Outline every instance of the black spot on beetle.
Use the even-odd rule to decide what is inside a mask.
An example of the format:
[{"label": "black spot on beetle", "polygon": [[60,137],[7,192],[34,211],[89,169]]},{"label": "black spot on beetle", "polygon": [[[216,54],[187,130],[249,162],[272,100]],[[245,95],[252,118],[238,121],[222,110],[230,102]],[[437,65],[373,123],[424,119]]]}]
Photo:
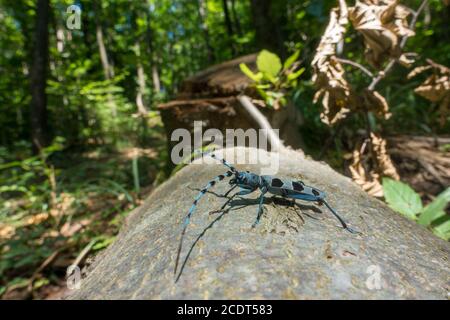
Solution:
[{"label": "black spot on beetle", "polygon": [[214,186],[216,183],[216,181],[211,181],[210,184],[212,186]]},{"label": "black spot on beetle", "polygon": [[223,180],[224,179],[224,175],[219,175],[218,178],[219,180]]},{"label": "black spot on beetle", "polygon": [[299,191],[300,192],[304,190],[304,188],[302,184],[298,182],[292,182],[293,188],[295,191]]},{"label": "black spot on beetle", "polygon": [[312,188],[312,192],[315,196],[319,196],[320,194],[317,190],[313,189]]},{"label": "black spot on beetle", "polygon": [[207,189],[205,189],[207,188],[203,189],[202,188],[201,193],[204,193],[202,194],[206,193]]},{"label": "black spot on beetle", "polygon": [[278,178],[273,178],[271,184],[274,187],[281,187],[283,186],[283,182]]}]

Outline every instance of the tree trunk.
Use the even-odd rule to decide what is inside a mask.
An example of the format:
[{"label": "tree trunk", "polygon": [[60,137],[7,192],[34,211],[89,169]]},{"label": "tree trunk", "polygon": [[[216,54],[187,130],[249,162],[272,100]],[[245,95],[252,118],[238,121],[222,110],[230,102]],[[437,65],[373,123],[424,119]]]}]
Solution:
[{"label": "tree trunk", "polygon": [[[287,150],[279,154],[279,177],[303,181],[326,192],[329,204],[345,218],[352,227],[362,234],[351,234],[343,229],[326,207],[299,201],[296,207],[282,200],[266,199],[260,225],[251,228],[257,214],[259,192],[231,202],[230,211],[209,216],[210,211],[219,209],[227,199],[216,195],[224,194],[230,187],[227,181],[217,184],[201,199],[188,227],[179,265],[184,266],[179,281],[175,284],[173,271],[183,222],[189,208],[201,189],[214,177],[228,170],[218,161],[213,164],[193,164],[185,167],[153,192],[143,205],[129,215],[116,241],[97,258],[86,278],[81,280],[81,288],[72,292],[70,299],[447,299],[450,249],[450,243],[443,241],[421,226],[393,211],[380,201],[369,196],[349,179],[332,170],[329,166],[309,159],[299,152]],[[260,169],[268,165],[238,165],[237,169],[260,173]],[[244,149],[229,149],[225,158],[232,162],[231,153]],[[269,155],[262,150],[260,155]]]},{"label": "tree trunk", "polygon": [[[97,0],[94,0],[94,11],[97,17],[95,21],[96,21],[96,37],[99,51],[100,59],[102,64],[105,80],[111,80],[114,76],[114,71],[113,67],[110,62],[109,59],[104,40],[103,32],[103,28],[101,24],[101,19],[99,18],[101,13],[101,7],[99,8]],[[117,107],[111,94],[109,92],[107,95],[108,104],[111,110],[112,116],[115,117],[117,116]]]},{"label": "tree trunk", "polygon": [[112,67],[109,61],[108,56],[104,42],[102,26],[98,23],[97,22],[96,29],[96,35],[99,52],[102,65],[104,74],[106,80],[110,80],[113,76],[114,71],[113,73]]},{"label": "tree trunk", "polygon": [[145,81],[145,75],[143,65],[142,65],[140,56],[137,56],[137,67],[136,65],[137,71],[138,87],[137,91],[136,102],[138,108],[138,112],[142,115],[148,114],[148,110],[144,103]]},{"label": "tree trunk", "polygon": [[238,36],[242,36],[243,34],[241,25],[239,17],[236,10],[236,2],[235,0],[231,0],[231,4],[232,14],[234,22],[236,32]]},{"label": "tree trunk", "polygon": [[152,75],[153,85],[155,93],[159,93],[161,91],[161,87],[159,73],[158,68],[155,62],[152,66]]},{"label": "tree trunk", "polygon": [[[153,33],[151,27],[151,19],[150,10],[146,10],[147,14],[147,31],[146,33],[148,46],[147,47],[148,53],[151,61],[152,77],[153,87],[155,94],[160,93],[161,89],[160,79],[157,62],[158,64],[158,58],[157,54],[154,49],[154,44]],[[146,3],[150,4],[150,2]]]},{"label": "tree trunk", "polygon": [[226,0],[222,0],[224,14],[225,24],[229,41],[232,55],[233,57],[236,53],[236,50],[235,45],[233,40],[234,32],[231,19],[230,16],[228,6],[228,1]]},{"label": "tree trunk", "polygon": [[[281,31],[281,27],[284,23],[285,19],[282,14],[278,16],[275,12],[274,6],[275,2],[271,0],[251,0],[251,7],[255,31],[256,42],[258,49],[266,49],[275,52],[283,57],[286,55],[283,40],[283,34]],[[276,4],[281,6],[283,2]]]},{"label": "tree trunk", "polygon": [[32,56],[32,60],[30,74],[31,96],[30,114],[31,118],[31,135],[34,151],[37,151],[48,144],[47,106],[46,87],[46,83],[48,67],[49,45],[49,33],[48,28],[50,9],[49,0],[38,0],[37,4],[36,17],[35,42]]},{"label": "tree trunk", "polygon": [[[139,115],[145,115],[148,113],[148,109],[146,106],[144,99],[146,84],[144,67],[142,63],[141,44],[141,37],[136,37],[135,43],[136,51],[136,66],[137,84],[136,103],[138,110]],[[137,22],[138,16],[139,18],[139,13],[135,14],[141,9],[138,5],[137,7],[131,7],[132,15],[132,28],[136,34],[139,34],[139,30]]]},{"label": "tree trunk", "polygon": [[205,0],[198,0],[198,8],[199,18],[205,41],[206,48],[207,50],[208,60],[209,64],[212,64],[215,60],[214,50],[213,49],[210,42],[209,30],[206,21],[207,16],[206,11]]}]

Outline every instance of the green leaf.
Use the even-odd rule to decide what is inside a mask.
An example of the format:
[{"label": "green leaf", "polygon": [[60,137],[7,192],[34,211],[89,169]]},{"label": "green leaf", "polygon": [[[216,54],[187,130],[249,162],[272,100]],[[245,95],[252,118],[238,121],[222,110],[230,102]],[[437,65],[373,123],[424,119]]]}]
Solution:
[{"label": "green leaf", "polygon": [[435,220],[445,215],[445,209],[447,205],[450,201],[450,187],[436,197],[431,203],[426,206],[422,212],[419,217],[418,223],[422,225],[428,226]]},{"label": "green leaf", "polygon": [[298,50],[294,52],[294,54],[289,57],[285,60],[283,68],[285,70],[291,67],[295,61],[297,61],[298,58],[300,54],[300,50]]},{"label": "green leaf", "polygon": [[256,82],[260,82],[262,79],[263,75],[260,73],[255,74],[255,73],[251,71],[249,67],[244,63],[241,63],[239,66],[241,70],[245,75],[251,79]]},{"label": "green leaf", "polygon": [[302,68],[297,71],[297,72],[289,74],[288,75],[287,77],[289,81],[292,81],[296,79],[301,75],[304,73],[305,69],[306,68]]},{"label": "green leaf", "polygon": [[257,85],[256,88],[264,90],[266,89],[270,89],[271,85],[269,84],[259,84],[261,85]]},{"label": "green leaf", "polygon": [[99,250],[104,248],[110,245],[115,239],[115,237],[113,237],[101,236],[96,239],[91,241],[95,241],[95,243],[92,247],[93,250]]},{"label": "green leaf", "polygon": [[264,90],[257,87],[256,88],[256,89],[260,96],[265,100],[267,100],[268,96],[266,92]]},{"label": "green leaf", "polygon": [[259,71],[268,76],[269,79],[272,79],[276,77],[281,70],[282,68],[281,60],[280,59],[277,55],[266,50],[262,50],[260,54],[258,55],[257,60],[257,66],[259,70]]},{"label": "green leaf", "polygon": [[435,234],[440,237],[447,241],[449,241],[450,239],[450,218],[447,219],[442,223],[435,227],[433,229],[434,234]]},{"label": "green leaf", "polygon": [[41,278],[41,279],[36,280],[33,285],[33,289],[35,290],[39,289],[39,288],[49,284],[50,283],[49,279],[45,278]]},{"label": "green leaf", "polygon": [[422,211],[423,207],[420,197],[411,187],[404,183],[387,178],[383,178],[383,189],[385,198],[389,206],[394,210],[412,219],[417,219],[416,215]]}]

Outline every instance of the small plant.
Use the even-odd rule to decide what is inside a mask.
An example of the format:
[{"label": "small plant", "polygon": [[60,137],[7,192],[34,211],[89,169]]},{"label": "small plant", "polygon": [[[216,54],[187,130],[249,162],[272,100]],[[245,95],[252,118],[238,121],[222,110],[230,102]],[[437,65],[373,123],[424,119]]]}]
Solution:
[{"label": "small plant", "polygon": [[297,86],[298,79],[305,70],[304,68],[299,68],[300,62],[298,60],[300,53],[299,49],[282,64],[280,59],[277,55],[266,50],[262,50],[259,54],[256,61],[258,72],[254,73],[245,63],[240,64],[241,71],[254,82],[254,87],[268,106],[277,110],[287,104],[286,95],[289,90]]},{"label": "small plant", "polygon": [[388,205],[394,210],[400,213],[426,227],[431,229],[434,234],[446,240],[450,240],[450,216],[446,214],[445,210],[450,200],[450,187],[437,196],[431,203],[424,207],[419,195],[407,184],[387,178],[383,178],[383,189],[385,198]]}]

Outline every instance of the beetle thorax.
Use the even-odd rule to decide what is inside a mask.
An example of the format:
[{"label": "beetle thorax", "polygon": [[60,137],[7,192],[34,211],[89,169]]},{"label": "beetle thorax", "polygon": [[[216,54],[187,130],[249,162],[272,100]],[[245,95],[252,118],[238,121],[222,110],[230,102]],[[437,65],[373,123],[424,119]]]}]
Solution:
[{"label": "beetle thorax", "polygon": [[250,186],[256,188],[258,188],[260,184],[260,179],[259,175],[253,173],[247,172],[240,172],[237,179],[238,184],[242,184]]}]

